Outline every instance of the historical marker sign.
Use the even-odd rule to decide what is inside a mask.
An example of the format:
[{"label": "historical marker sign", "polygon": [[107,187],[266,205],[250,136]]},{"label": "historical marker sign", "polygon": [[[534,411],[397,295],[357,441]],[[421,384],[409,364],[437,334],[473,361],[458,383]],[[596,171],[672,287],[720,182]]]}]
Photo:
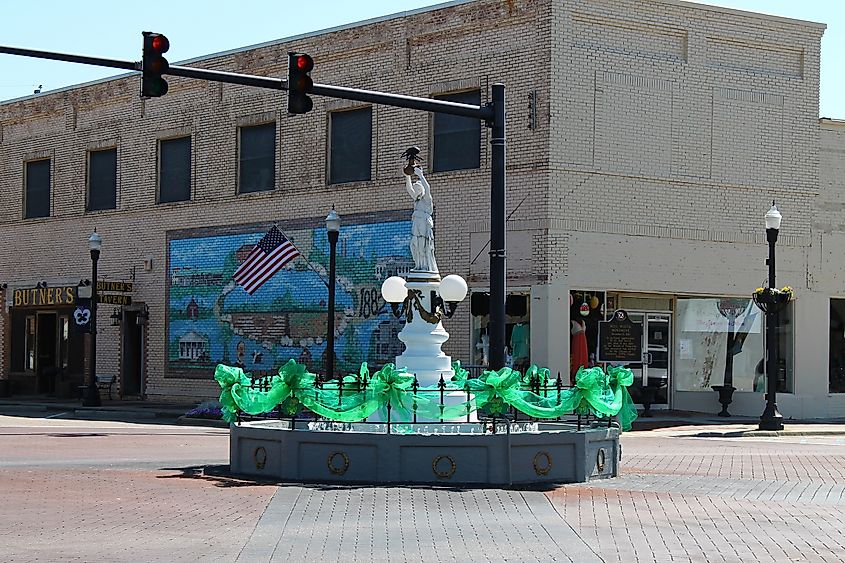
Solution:
[{"label": "historical marker sign", "polygon": [[633,323],[625,310],[617,310],[610,321],[599,322],[598,345],[598,356],[597,361],[601,362],[622,363],[637,363],[642,361],[642,323]]}]

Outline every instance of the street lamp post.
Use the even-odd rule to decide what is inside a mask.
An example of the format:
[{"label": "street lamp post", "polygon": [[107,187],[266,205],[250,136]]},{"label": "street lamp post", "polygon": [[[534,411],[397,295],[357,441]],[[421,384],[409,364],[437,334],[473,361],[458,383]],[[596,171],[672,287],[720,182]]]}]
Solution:
[{"label": "street lamp post", "polygon": [[335,212],[334,205],[326,218],[326,226],[328,239],[330,247],[329,266],[328,308],[326,364],[326,380],[334,379],[335,357],[335,352],[334,348],[335,340],[335,296],[336,274],[336,248],[339,237],[340,221],[340,216]]},{"label": "street lamp post", "polygon": [[[777,380],[776,371],[777,367],[778,347],[777,336],[775,332],[778,315],[776,307],[771,307],[765,312],[766,328],[766,373],[767,383],[766,406],[761,416],[759,426],[759,430],[783,430],[783,417],[778,411],[776,402]],[[765,219],[767,239],[769,247],[768,264],[768,286],[771,290],[776,288],[775,273],[775,244],[777,240],[782,217],[773,200],[772,206],[766,214]]]},{"label": "street lamp post", "polygon": [[97,327],[97,268],[102,242],[102,238],[97,234],[96,229],[89,239],[89,246],[92,263],[92,290],[91,295],[90,344],[90,357],[89,382],[83,400],[83,406],[100,406],[101,403],[98,389],[96,383],[96,349]]}]

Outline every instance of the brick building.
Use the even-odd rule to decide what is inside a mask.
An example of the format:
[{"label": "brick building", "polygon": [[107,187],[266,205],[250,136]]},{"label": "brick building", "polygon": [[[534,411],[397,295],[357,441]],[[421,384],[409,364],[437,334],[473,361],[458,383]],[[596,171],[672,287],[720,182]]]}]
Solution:
[{"label": "brick building", "polygon": [[[778,281],[796,287],[797,298],[781,317],[781,411],[787,416],[837,416],[845,413],[843,345],[826,335],[845,330],[842,267],[834,251],[844,229],[834,218],[842,206],[843,123],[818,119],[819,55],[824,25],[673,0],[478,0],[459,1],[195,59],[186,66],[283,77],[289,50],[313,55],[315,82],[484,104],[495,81],[506,84],[508,120],[508,336],[517,366],[535,362],[565,376],[572,350],[587,363],[604,359],[597,347],[599,320],[620,307],[645,328],[636,387],[654,388],[654,401],[672,408],[709,411],[718,407],[711,386],[723,383],[729,326],[743,335],[733,350],[734,412],[757,415],[764,405],[757,366],[763,354],[763,322],[746,297],[766,279],[764,215],[773,198],[784,215],[778,246]],[[408,145],[420,145],[434,196],[438,264],[442,273],[466,277],[473,295],[448,323],[447,353],[469,365],[483,363],[487,315],[490,159],[489,130],[469,120],[314,96],[315,109],[306,115],[288,116],[280,92],[172,77],[166,97],[140,101],[136,74],[0,103],[0,234],[10,243],[0,247],[0,379],[11,381],[12,392],[71,392],[85,370],[84,337],[72,330],[74,304],[47,302],[47,295],[91,277],[86,239],[95,228],[104,240],[99,273],[104,280],[132,282],[131,305],[100,305],[97,371],[118,374],[121,397],[206,398],[218,394],[211,375],[216,362],[241,363],[249,370],[271,370],[292,356],[320,369],[324,351],[327,246],[323,219],[333,204],[343,218],[338,262],[337,341],[340,370],[354,370],[361,360],[388,361],[390,314],[377,292],[386,272],[407,271],[411,202],[405,193],[399,156]],[[233,270],[273,222],[285,232],[303,255],[251,297],[230,281]],[[719,313],[722,299],[744,297],[732,321]]]}]

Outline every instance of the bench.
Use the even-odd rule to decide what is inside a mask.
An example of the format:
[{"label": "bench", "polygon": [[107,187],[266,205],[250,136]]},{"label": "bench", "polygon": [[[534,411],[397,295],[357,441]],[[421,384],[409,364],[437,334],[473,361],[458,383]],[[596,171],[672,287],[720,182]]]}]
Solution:
[{"label": "bench", "polygon": [[[112,400],[112,388],[116,381],[116,375],[96,375],[95,382],[98,390],[107,390],[109,400]],[[78,387],[80,398],[84,396],[85,391],[88,385],[82,385]]]}]

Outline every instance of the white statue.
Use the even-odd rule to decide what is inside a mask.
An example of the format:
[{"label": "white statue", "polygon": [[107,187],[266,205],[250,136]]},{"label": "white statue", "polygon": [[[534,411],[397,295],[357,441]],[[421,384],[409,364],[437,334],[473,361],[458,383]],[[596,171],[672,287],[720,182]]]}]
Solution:
[{"label": "white statue", "polygon": [[414,200],[414,210],[412,216],[412,235],[410,245],[411,252],[415,265],[415,270],[419,271],[438,272],[434,251],[433,220],[432,216],[434,209],[430,186],[423,174],[422,169],[414,165],[413,170],[418,180],[413,183],[410,175],[405,171],[405,178],[406,188],[409,194]]}]

